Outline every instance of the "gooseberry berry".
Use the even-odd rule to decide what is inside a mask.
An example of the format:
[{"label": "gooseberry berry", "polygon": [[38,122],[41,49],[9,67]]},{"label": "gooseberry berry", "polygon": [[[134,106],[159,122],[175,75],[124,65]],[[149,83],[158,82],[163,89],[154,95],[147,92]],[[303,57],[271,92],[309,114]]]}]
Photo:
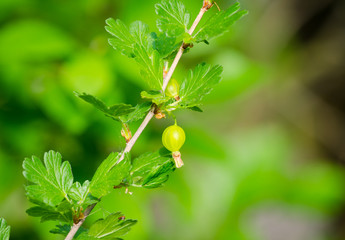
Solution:
[{"label": "gooseberry berry", "polygon": [[162,136],[162,142],[165,147],[172,152],[173,157],[175,161],[176,167],[178,168],[182,167],[184,163],[183,162],[181,158],[181,154],[179,151],[180,149],[183,145],[185,141],[185,133],[183,129],[176,124],[171,126],[170,126],[165,129]]},{"label": "gooseberry berry", "polygon": [[167,96],[174,98],[175,98],[176,101],[180,100],[179,93],[179,85],[177,81],[175,80],[177,79],[172,78],[168,83],[167,87],[165,92]]}]

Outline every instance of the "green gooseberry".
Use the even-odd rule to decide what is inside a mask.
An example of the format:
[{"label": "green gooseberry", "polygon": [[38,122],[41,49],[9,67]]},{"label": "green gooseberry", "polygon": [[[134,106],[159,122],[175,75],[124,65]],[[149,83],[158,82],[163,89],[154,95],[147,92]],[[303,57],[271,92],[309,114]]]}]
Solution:
[{"label": "green gooseberry", "polygon": [[165,147],[166,148],[172,152],[172,155],[175,161],[176,167],[178,168],[182,167],[184,163],[183,162],[181,158],[181,154],[179,151],[180,149],[183,145],[185,141],[185,133],[183,129],[175,124],[175,125],[170,126],[165,129],[162,136],[162,142]]}]

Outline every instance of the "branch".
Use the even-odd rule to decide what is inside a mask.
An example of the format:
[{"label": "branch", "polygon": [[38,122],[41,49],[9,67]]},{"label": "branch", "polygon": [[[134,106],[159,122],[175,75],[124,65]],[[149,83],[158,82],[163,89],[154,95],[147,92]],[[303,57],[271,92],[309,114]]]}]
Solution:
[{"label": "branch", "polygon": [[[132,148],[143,131],[154,115],[156,108],[155,104],[150,110],[137,130],[133,136],[127,144],[120,158],[117,163],[121,162],[124,158],[125,153],[130,152]],[[185,49],[185,45],[186,44],[182,43],[178,51],[168,72],[163,80],[163,84],[162,89],[164,93],[167,85],[170,80]],[[74,236],[86,219],[96,205],[96,203],[89,206],[84,212],[84,216],[78,223],[73,225],[70,231],[64,240],[72,240]],[[207,10],[212,7],[213,4],[210,4],[208,0],[204,0],[204,4],[199,13],[188,32],[191,35]]]}]

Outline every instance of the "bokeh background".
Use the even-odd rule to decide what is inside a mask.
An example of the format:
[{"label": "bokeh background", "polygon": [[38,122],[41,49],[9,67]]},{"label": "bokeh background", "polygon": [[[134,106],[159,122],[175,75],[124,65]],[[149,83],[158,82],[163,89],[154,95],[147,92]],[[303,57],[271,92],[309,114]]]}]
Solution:
[{"label": "bokeh background", "polygon": [[[242,7],[251,13],[233,26],[229,33],[207,45],[199,44],[184,56],[174,77],[182,78],[188,69],[203,61],[224,66],[223,82],[205,99],[202,113],[184,111],[176,113],[179,123],[186,131],[187,141],[182,150],[185,166],[173,173],[164,188],[152,190],[132,189],[132,197],[120,189],[104,198],[87,222],[91,222],[102,215],[100,208],[106,211],[122,211],[127,217],[140,220],[125,239],[170,240],[174,239],[199,240],[227,239],[236,240],[345,240],[345,83],[345,2],[340,0],[256,0],[241,0]],[[114,51],[107,43],[108,34],[104,31],[105,19],[109,17],[119,18],[128,24],[139,19],[149,24],[152,31],[157,31],[155,25],[154,0],[127,0],[0,0],[0,216],[5,218],[12,227],[11,239],[62,239],[49,233],[54,223],[42,223],[26,215],[25,210],[30,206],[23,191],[24,180],[21,165],[24,158],[33,155],[42,157],[44,152],[53,149],[62,153],[64,160],[70,160],[76,180],[81,181],[91,178],[97,166],[112,151],[120,151],[124,146],[119,125],[73,95],[73,91],[86,92],[96,95],[109,104],[124,102],[134,104],[140,101],[140,91],[147,89],[134,62]],[[172,123],[171,119],[151,121],[133,149],[133,157],[162,147],[161,134],[165,127]],[[201,6],[201,0],[184,1],[194,19]],[[219,6],[224,9],[235,1],[218,0]],[[214,14],[217,10],[213,8],[207,15]],[[130,127],[134,131],[138,125],[134,124]]]}]

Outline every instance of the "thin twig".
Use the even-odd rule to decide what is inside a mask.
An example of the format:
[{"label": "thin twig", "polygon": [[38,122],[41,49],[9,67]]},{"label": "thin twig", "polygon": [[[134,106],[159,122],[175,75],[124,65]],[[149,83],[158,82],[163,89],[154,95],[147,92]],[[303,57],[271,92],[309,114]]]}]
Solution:
[{"label": "thin twig", "polygon": [[[117,163],[121,162],[124,159],[125,153],[130,152],[132,148],[143,131],[154,115],[156,109],[155,104],[150,110],[137,130],[133,136],[127,144],[120,158]],[[164,93],[168,83],[169,82],[185,49],[183,42],[180,47],[166,76],[164,76],[162,89]],[[91,212],[96,205],[96,202],[87,208],[84,212],[84,217],[77,223],[73,225],[70,231],[64,240],[72,240],[74,236]],[[196,18],[188,32],[191,36],[194,31],[197,25],[198,25],[204,14],[209,8],[202,7]]]}]

